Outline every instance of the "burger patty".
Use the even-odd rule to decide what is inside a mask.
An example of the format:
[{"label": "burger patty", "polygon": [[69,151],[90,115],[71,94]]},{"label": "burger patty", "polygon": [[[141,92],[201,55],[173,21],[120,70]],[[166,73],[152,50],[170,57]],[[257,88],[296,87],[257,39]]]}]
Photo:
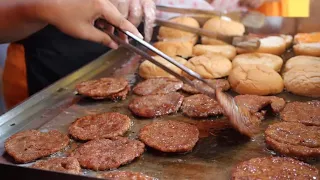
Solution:
[{"label": "burger patty", "polygon": [[116,94],[126,89],[129,85],[128,83],[125,79],[121,78],[103,78],[96,80],[92,80],[86,81],[81,83],[76,86],[78,93],[89,97],[98,98],[102,98],[107,97],[111,95]]},{"label": "burger patty", "polygon": [[118,100],[125,100],[130,90],[129,84],[125,89],[117,93],[113,94],[103,97],[92,97],[92,98],[97,100],[108,99],[115,101]]},{"label": "burger patty", "polygon": [[295,180],[314,180],[319,178],[319,173],[317,168],[303,162],[298,161],[291,158],[281,157],[264,157],[262,158],[255,158],[241,163],[233,170],[232,177],[233,180],[259,180],[263,179],[278,180],[290,179]]},{"label": "burger patty", "polygon": [[122,165],[129,163],[137,157],[141,156],[144,151],[145,145],[141,142],[137,140],[132,140],[127,138],[121,137],[118,137],[110,139],[98,139],[90,141],[82,145],[73,152],[71,153],[70,157],[76,157],[82,167],[85,168],[91,169],[96,171],[101,170],[112,169],[117,168]]},{"label": "burger patty", "polygon": [[41,132],[37,130],[28,130],[20,132],[15,134],[6,140],[5,145],[5,149],[8,154],[14,158],[16,162],[23,163],[27,163],[35,160],[42,157],[48,156],[54,153],[59,151],[65,147],[69,144],[69,139],[67,135],[63,134],[58,131],[54,130],[47,132]]},{"label": "burger patty", "polygon": [[294,102],[288,103],[284,109],[280,114],[283,121],[292,122],[299,122],[308,125],[320,126],[320,101],[314,100],[316,101],[302,102]]},{"label": "burger patty", "polygon": [[320,127],[316,126],[307,126],[303,124],[299,123],[289,122],[280,122],[282,123],[277,123],[269,126],[265,132],[266,143],[273,149],[282,154],[290,156],[299,157],[320,157]]},{"label": "burger patty", "polygon": [[223,107],[224,113],[224,115],[228,117],[230,123],[233,127],[235,129],[241,133],[249,137],[251,137],[260,132],[260,128],[261,120],[256,115],[251,113],[247,107],[240,103],[236,103],[232,97],[226,94],[219,90],[217,91],[216,92],[216,97],[221,107]]},{"label": "burger patty", "polygon": [[184,97],[180,93],[174,92],[173,93],[157,95],[151,95],[139,97],[136,98],[131,101],[129,105],[129,109],[136,115],[142,117],[149,118],[153,118],[159,116],[165,115],[177,112],[179,109],[183,101]]},{"label": "burger patty", "polygon": [[175,121],[157,121],[147,125],[142,128],[139,133],[139,139],[144,142],[148,146],[160,151],[165,152],[186,152],[191,151],[197,142],[199,138],[199,131],[197,127],[193,125],[187,123]]},{"label": "burger patty", "polygon": [[77,139],[84,140],[90,140],[100,138],[110,138],[118,136],[122,136],[126,131],[128,131],[131,125],[131,121],[129,117],[115,112],[111,112],[109,113],[105,113],[93,115],[90,115],[86,116],[76,119],[69,128],[69,134],[73,137]]},{"label": "burger patty", "polygon": [[166,94],[173,92],[175,92],[180,89],[182,88],[183,84],[181,81],[173,79],[167,78],[154,78],[152,79],[148,79],[136,85],[133,89],[134,93],[138,95],[144,96],[147,95]]},{"label": "burger patty", "polygon": [[76,174],[80,174],[81,168],[79,163],[76,158],[66,157],[67,158],[62,157],[64,158],[52,158],[48,160],[44,160],[38,161],[33,165],[30,167],[34,168],[52,171],[56,171],[60,172]]},{"label": "burger patty", "polygon": [[113,180],[156,180],[156,178],[153,178],[144,174],[139,172],[121,171],[110,171],[112,172],[108,172],[100,174],[96,177],[101,178]]},{"label": "burger patty", "polygon": [[[213,93],[215,92],[215,89],[223,89],[221,90],[226,91],[230,89],[230,85],[228,81],[229,80],[223,79],[214,79],[206,80],[210,83],[216,88],[214,89],[213,89],[209,86],[204,83],[203,82],[196,79],[192,81],[196,84],[195,85],[202,87],[205,91]],[[187,84],[184,84],[182,88],[182,90],[190,94],[201,94],[198,90]]]},{"label": "burger patty", "polygon": [[284,100],[284,99],[274,96],[268,96],[248,95],[239,95],[235,97],[235,99],[236,103],[241,106],[245,106],[249,111],[250,113],[254,114],[261,119],[263,119],[266,112],[267,111],[263,111],[259,112],[261,109],[269,105],[271,105],[273,112],[278,113],[284,108],[286,103]]},{"label": "burger patty", "polygon": [[205,95],[201,94],[197,94],[189,97],[184,98],[184,100],[181,107],[183,114],[190,117],[194,117],[201,118],[218,115],[223,114],[223,110],[222,108],[216,100]]}]

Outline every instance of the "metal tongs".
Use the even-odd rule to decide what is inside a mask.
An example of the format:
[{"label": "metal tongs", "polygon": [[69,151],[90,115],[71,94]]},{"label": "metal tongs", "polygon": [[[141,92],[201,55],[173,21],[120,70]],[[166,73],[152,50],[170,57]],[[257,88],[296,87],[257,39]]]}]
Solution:
[{"label": "metal tongs", "polygon": [[144,58],[163,69],[178,79],[191,86],[195,88],[200,92],[212,98],[217,99],[220,104],[229,118],[231,122],[236,122],[237,127],[242,127],[246,130],[239,130],[244,134],[250,136],[254,134],[253,129],[246,125],[251,123],[252,117],[248,110],[241,107],[237,105],[232,96],[228,95],[221,90],[216,88],[212,84],[205,80],[197,73],[193,71],[188,68],[162,52],[144,40],[139,38],[130,32],[121,30],[121,29],[114,26],[115,30],[123,33],[149,50],[160,56],[169,62],[173,64],[192,77],[204,83],[210,87],[215,90],[215,92],[209,91],[202,87],[197,85],[189,79],[185,77],[180,75],[166,66],[162,64],[156,60],[146,52],[138,48],[123,40],[117,36],[110,32],[106,31],[106,27],[111,25],[105,20],[103,19],[98,19],[95,23],[95,27],[108,34],[113,40],[129,50],[134,52]]}]

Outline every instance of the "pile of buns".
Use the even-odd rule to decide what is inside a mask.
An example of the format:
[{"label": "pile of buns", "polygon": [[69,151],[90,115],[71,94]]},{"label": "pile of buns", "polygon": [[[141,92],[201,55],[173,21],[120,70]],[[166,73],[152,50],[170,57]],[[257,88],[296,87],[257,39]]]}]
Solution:
[{"label": "pile of buns", "polygon": [[[270,36],[252,35],[260,38],[261,45],[258,50],[253,51],[237,48],[217,39],[206,37],[199,37],[195,34],[165,27],[160,27],[158,38],[159,41],[153,45],[182,64],[201,75],[204,79],[228,78],[233,91],[242,94],[269,95],[281,93],[285,89],[290,92],[298,95],[314,97],[320,97],[320,58],[313,56],[320,56],[320,33],[298,34],[294,37],[290,35],[274,35]],[[225,35],[242,36],[245,32],[245,28],[241,23],[230,20],[215,17],[207,21],[202,28],[208,30],[220,33]],[[160,77],[174,77],[155,65],[148,61],[144,61],[140,66],[139,71],[139,75],[146,79]],[[195,19],[189,17],[178,17],[171,20],[171,21],[197,28],[201,27]],[[191,78],[191,77],[160,57],[154,56],[156,60],[160,62],[181,75]],[[292,45],[296,55],[301,55],[292,58],[285,63],[281,57]],[[198,40],[202,43],[197,44]]]}]

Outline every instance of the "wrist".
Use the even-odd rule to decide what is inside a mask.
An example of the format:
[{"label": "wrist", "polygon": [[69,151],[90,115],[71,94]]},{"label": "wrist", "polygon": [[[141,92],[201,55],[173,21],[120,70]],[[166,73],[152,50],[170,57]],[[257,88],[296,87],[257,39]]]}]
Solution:
[{"label": "wrist", "polygon": [[39,0],[34,0],[32,1],[28,1],[21,3],[20,9],[19,11],[22,17],[27,21],[40,24],[47,25],[48,23],[46,20],[44,11],[45,11],[44,7],[45,1]]}]

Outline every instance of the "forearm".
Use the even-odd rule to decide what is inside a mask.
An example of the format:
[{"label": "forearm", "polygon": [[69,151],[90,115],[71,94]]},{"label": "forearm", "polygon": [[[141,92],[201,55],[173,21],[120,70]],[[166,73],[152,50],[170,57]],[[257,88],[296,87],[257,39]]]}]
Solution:
[{"label": "forearm", "polygon": [[40,5],[41,1],[35,0],[4,0],[0,2],[0,43],[5,43],[20,40],[44,28],[47,24],[46,22],[42,21],[39,14],[40,10]]}]

